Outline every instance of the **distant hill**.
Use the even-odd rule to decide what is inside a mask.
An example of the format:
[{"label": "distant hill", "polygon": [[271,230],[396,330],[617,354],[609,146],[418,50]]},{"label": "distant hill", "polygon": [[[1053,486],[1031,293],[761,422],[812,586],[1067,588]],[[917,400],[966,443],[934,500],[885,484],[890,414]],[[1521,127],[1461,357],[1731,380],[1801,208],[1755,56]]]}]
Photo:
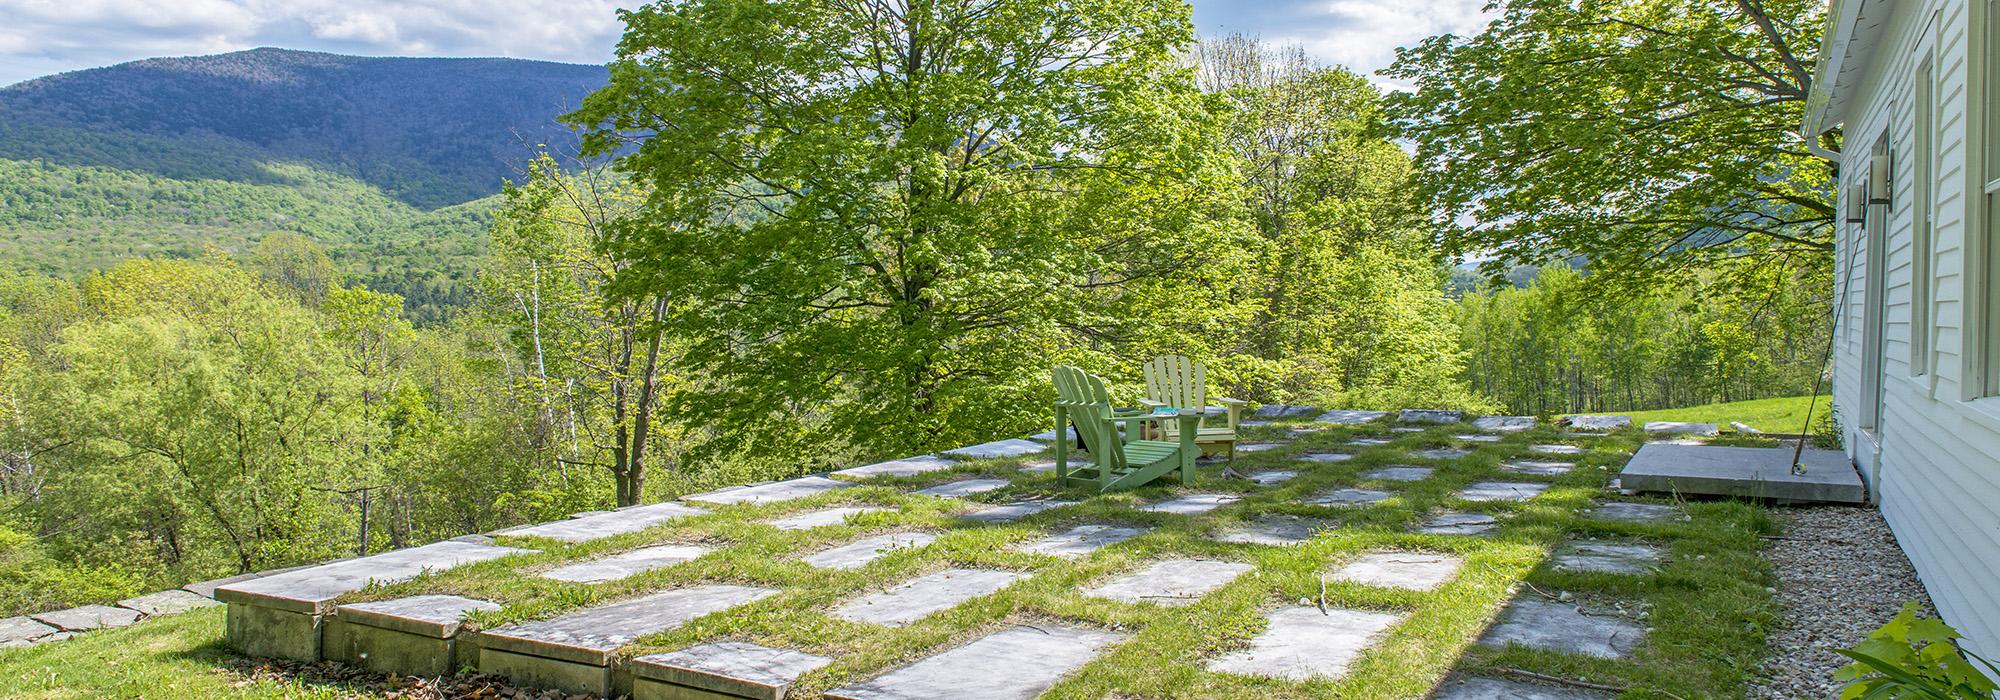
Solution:
[{"label": "distant hill", "polygon": [[272,161],[302,162],[376,186],[395,199],[425,210],[459,204],[495,193],[541,143],[561,151],[575,149],[577,135],[555,120],[608,80],[605,67],[510,59],[376,58],[263,48],[213,56],[150,59],[45,77],[0,88],[0,159],[39,160],[65,166],[94,166],[143,172],[178,180],[217,180],[261,184],[288,184],[288,176],[267,166]]}]

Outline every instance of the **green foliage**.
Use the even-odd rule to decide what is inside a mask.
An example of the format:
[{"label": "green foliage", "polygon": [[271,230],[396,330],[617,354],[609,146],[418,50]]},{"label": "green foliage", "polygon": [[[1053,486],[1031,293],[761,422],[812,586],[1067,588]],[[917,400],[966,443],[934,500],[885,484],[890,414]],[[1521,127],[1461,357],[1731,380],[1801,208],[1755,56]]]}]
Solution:
[{"label": "green foliage", "polygon": [[[1834,679],[1848,682],[1839,696],[1841,700],[1912,699],[1933,700],[1989,700],[2000,687],[1987,670],[2000,677],[2000,669],[1959,647],[1960,634],[1940,619],[1917,617],[1917,602],[1907,602],[1898,615],[1852,649],[1835,650],[1856,661],[1835,674]],[[1973,664],[1974,659],[1985,666],[1985,671]]]},{"label": "green foliage", "polygon": [[116,566],[96,566],[60,561],[49,557],[35,537],[0,524],[0,616],[24,615],[79,605],[120,599],[144,592],[139,576]]},{"label": "green foliage", "polygon": [[1415,143],[1419,190],[1450,252],[1493,255],[1486,271],[1494,276],[1517,262],[1543,264],[1582,254],[1602,279],[1643,286],[1688,280],[1703,267],[1730,258],[1810,268],[1830,261],[1833,211],[1829,169],[1799,132],[1826,3],[1813,0],[1617,0],[1579,3],[1566,0],[1510,0],[1497,4],[1498,17],[1475,37],[1437,36],[1404,50],[1386,76],[1412,82],[1417,90],[1388,98],[1398,135]]}]

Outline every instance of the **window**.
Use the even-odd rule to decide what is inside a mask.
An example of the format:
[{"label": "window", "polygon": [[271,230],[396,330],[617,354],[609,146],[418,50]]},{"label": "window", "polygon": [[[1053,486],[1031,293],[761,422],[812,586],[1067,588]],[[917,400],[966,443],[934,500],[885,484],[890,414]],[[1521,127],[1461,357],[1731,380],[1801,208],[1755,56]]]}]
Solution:
[{"label": "window", "polygon": [[1912,375],[1925,375],[1931,371],[1931,351],[1933,288],[1933,206],[1935,115],[1934,102],[1934,62],[1927,54],[1921,59],[1914,77],[1912,115],[1913,147],[1911,157],[1912,186],[1911,209],[1911,274],[1910,371]]}]

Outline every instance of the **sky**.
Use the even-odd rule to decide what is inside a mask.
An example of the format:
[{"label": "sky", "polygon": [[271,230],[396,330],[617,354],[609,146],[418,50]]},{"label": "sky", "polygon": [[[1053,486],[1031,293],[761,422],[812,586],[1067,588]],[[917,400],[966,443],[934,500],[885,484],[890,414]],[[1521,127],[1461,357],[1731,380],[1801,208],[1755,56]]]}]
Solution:
[{"label": "sky", "polygon": [[[586,63],[607,62],[621,29],[614,10],[637,0],[103,0],[0,0],[0,86],[49,74],[151,57],[210,54],[267,46],[377,56],[500,56]],[[1276,42],[1300,44],[1321,61],[1371,73],[1392,63],[1395,48],[1438,33],[1474,33],[1483,25],[1483,0],[1193,0],[1198,28],[1205,35],[1245,33]]]}]

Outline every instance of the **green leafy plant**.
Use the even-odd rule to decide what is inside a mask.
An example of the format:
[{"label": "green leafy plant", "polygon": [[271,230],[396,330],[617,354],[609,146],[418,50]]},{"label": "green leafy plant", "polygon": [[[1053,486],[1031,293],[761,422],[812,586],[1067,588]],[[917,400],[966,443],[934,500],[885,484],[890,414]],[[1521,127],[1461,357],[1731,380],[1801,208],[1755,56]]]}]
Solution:
[{"label": "green leafy plant", "polygon": [[2000,675],[2000,669],[1984,659],[1959,647],[1960,633],[1939,619],[1917,617],[1917,603],[1909,602],[1898,615],[1854,648],[1836,651],[1856,661],[1835,673],[1835,679],[1849,681],[1838,697],[1842,700],[1919,699],[1952,700],[1989,700],[2000,686],[1972,661]]}]

